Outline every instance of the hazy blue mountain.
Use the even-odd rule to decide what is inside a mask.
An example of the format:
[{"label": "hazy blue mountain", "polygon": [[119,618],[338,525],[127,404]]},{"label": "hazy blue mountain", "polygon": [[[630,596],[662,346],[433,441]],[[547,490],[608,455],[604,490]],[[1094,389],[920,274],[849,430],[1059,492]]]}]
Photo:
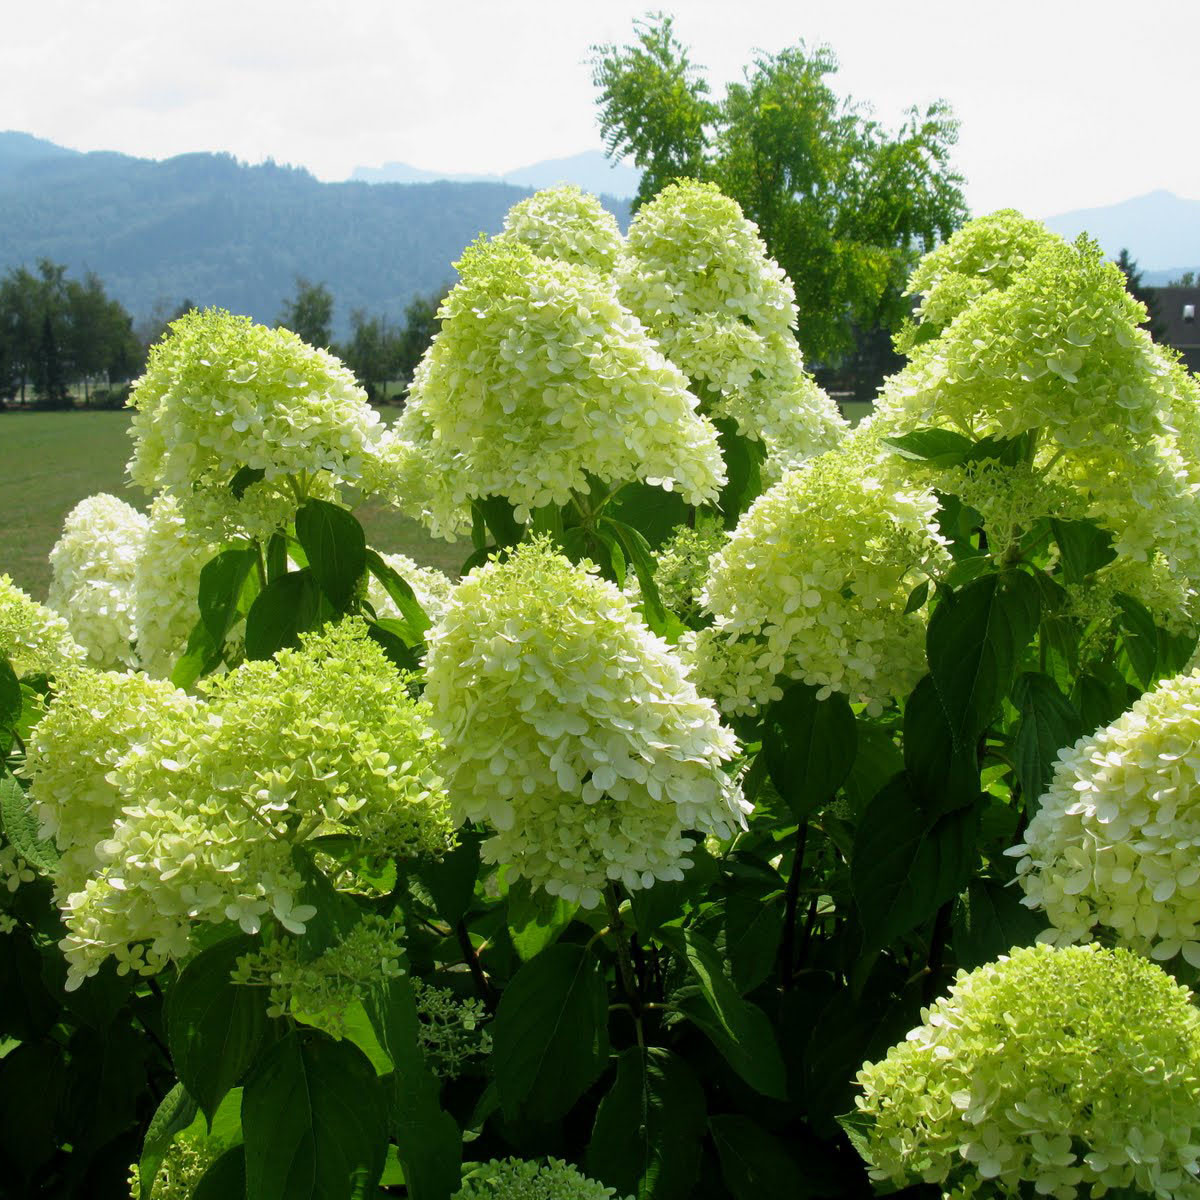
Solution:
[{"label": "hazy blue mountain", "polygon": [[1142,270],[1147,283],[1159,284],[1175,278],[1184,268],[1175,264],[1200,263],[1200,201],[1182,198],[1164,190],[1158,190],[1113,205],[1074,211],[1047,218],[1045,224],[1060,235],[1072,239],[1084,231],[1098,241],[1108,256],[1115,258],[1125,247]]},{"label": "hazy blue mountain", "polygon": [[614,165],[601,151],[588,151],[572,156],[542,161],[498,175],[450,174],[429,171],[399,162],[389,162],[380,167],[356,167],[351,176],[352,180],[373,183],[389,182],[408,183],[437,181],[505,183],[538,189],[564,182],[574,183],[587,191],[627,199],[635,196],[641,176],[640,170],[619,163]]},{"label": "hazy blue mountain", "polygon": [[[352,308],[360,307],[398,321],[413,295],[434,291],[452,279],[451,263],[479,232],[498,232],[507,210],[530,190],[499,182],[441,182],[369,185],[363,182],[322,183],[305,170],[268,163],[249,167],[227,154],[191,153],[159,162],[108,152],[76,153],[25,134],[0,134],[0,272],[45,257],[66,265],[74,276],[92,269],[138,320],[161,302],[173,306],[185,297],[201,305],[220,305],[273,324],[298,275],[325,283],[335,296],[335,328],[344,335]],[[607,201],[623,225],[629,219],[627,202]]]}]

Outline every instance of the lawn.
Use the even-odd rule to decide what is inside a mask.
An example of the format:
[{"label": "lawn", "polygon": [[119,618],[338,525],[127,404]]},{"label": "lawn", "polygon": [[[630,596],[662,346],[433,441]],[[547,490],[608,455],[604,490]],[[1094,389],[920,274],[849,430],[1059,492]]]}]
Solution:
[{"label": "lawn", "polygon": [[[101,492],[110,493],[145,511],[148,505],[145,493],[129,484],[124,474],[131,444],[126,432],[130,416],[126,411],[9,412],[0,412],[0,574],[9,573],[18,585],[43,600],[49,584],[48,553],[58,537],[66,514],[84,497]],[[384,551],[405,553],[420,563],[456,572],[471,551],[469,543],[451,544],[431,538],[417,522],[379,505],[367,504],[358,512],[372,545]]]}]

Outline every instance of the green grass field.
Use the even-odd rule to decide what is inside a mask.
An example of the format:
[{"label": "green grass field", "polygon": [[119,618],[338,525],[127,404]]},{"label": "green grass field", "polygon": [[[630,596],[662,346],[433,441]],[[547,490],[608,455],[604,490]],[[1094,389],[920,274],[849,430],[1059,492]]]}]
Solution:
[{"label": "green grass field", "polygon": [[[107,491],[144,511],[148,506],[146,494],[125,479],[125,464],[129,456],[128,411],[76,411],[58,412],[0,411],[0,558],[0,574],[9,573],[17,584],[37,598],[44,600],[49,582],[48,553],[59,536],[64,518],[82,498]],[[405,553],[420,563],[455,573],[472,550],[469,543],[452,544],[430,538],[420,524],[380,505],[366,504],[358,511],[371,544],[382,551]]]},{"label": "green grass field", "polygon": [[[0,414],[0,570],[35,597],[44,600],[49,582],[48,553],[59,535],[64,518],[81,499],[100,492],[110,493],[145,511],[147,495],[126,481],[124,468],[131,448],[127,432],[130,414],[125,411],[28,412],[13,410]],[[372,546],[391,553],[402,552],[422,564],[435,566],[454,574],[471,551],[469,543],[452,544],[431,538],[420,524],[379,504],[365,504],[358,512]],[[845,403],[846,416],[855,423],[870,411],[870,404]]]}]

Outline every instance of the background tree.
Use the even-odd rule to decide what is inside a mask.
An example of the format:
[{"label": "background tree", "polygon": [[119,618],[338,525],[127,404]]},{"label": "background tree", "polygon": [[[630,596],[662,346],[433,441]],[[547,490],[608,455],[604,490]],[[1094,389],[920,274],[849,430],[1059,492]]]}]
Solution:
[{"label": "background tree", "polygon": [[437,315],[441,304],[448,290],[444,288],[427,296],[416,296],[405,309],[405,325],[398,337],[396,365],[397,376],[410,383],[416,368],[432,340],[439,330],[442,323]]},{"label": "background tree", "polygon": [[399,353],[400,335],[385,317],[367,314],[364,309],[354,309],[351,314],[351,337],[345,345],[335,348],[335,352],[356,375],[372,404],[384,399],[385,384],[396,376]]},{"label": "background tree", "polygon": [[294,332],[310,345],[328,350],[333,343],[332,326],[334,300],[331,292],[324,283],[314,283],[302,276],[296,276],[294,296],[286,302],[278,319],[278,324]]},{"label": "background tree", "polygon": [[[957,136],[957,122],[947,104],[938,101],[923,112],[914,108],[898,131],[891,133],[850,99],[840,99],[828,83],[838,64],[830,47],[799,45],[760,56],[718,104],[707,100],[708,88],[673,33],[670,19],[661,15],[635,24],[635,44],[594,46],[593,69],[603,134],[610,157],[630,156],[646,172],[635,204],[643,202],[673,179],[685,175],[715,181],[757,223],[770,252],[794,281],[799,309],[798,338],[807,360],[834,367],[850,359],[864,340],[878,342],[878,331],[895,329],[909,308],[902,289],[915,259],[951,233],[967,216],[959,176],[948,164]],[[870,351],[858,357],[870,362],[880,357]]]},{"label": "background tree", "polygon": [[1155,289],[1148,287],[1144,282],[1137,261],[1132,259],[1127,248],[1122,248],[1115,263],[1126,279],[1126,288],[1133,297],[1146,306],[1148,317],[1145,326],[1155,341],[1161,341],[1165,334],[1166,328],[1161,319]]}]

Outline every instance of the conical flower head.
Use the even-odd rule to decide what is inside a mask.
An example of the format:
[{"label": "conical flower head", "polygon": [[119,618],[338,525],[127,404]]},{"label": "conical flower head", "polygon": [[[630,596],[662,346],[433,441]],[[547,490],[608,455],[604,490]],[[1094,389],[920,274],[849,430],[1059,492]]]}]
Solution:
[{"label": "conical flower head", "polygon": [[349,370],[330,353],[310,347],[289,330],[268,328],[222,310],[193,310],[172,324],[169,335],[152,349],[145,374],[136,383],[129,402],[136,412],[130,429],[135,448],[128,468],[133,481],[150,491],[171,490],[188,525],[217,542],[243,533],[262,538],[286,522],[296,507],[296,487],[321,498],[333,498],[341,484],[360,480],[380,438],[379,418]]},{"label": "conical flower head", "polygon": [[568,503],[573,493],[587,494],[590,478],[612,486],[637,479],[681,493],[690,504],[714,500],[726,478],[714,427],[696,413],[697,402],[677,368],[665,359],[636,320],[620,304],[610,283],[586,267],[544,260],[524,245],[502,239],[473,246],[458,264],[461,280],[444,301],[442,327],[419,367],[408,404],[395,428],[398,503],[408,489],[422,504],[424,518],[442,532],[461,525],[472,498],[507,496],[523,521],[534,508]]},{"label": "conical flower head", "polygon": [[113,495],[97,494],[80,501],[65,519],[62,533],[49,554],[52,575],[47,603],[65,618],[77,643],[87,649],[89,665],[102,669],[134,666],[134,577],[148,528],[147,517]]},{"label": "conical flower head", "polygon": [[1163,680],[1110,725],[1060,751],[1051,782],[1019,844],[1006,852],[1020,858],[1018,873],[1028,907],[1042,909],[1053,927],[1049,939],[1063,944],[1090,939],[1104,929],[1120,942],[1156,959],[1171,960],[1181,953],[1192,966],[1200,967],[1200,719],[1200,672]]},{"label": "conical flower head", "polygon": [[732,419],[741,434],[779,448],[790,465],[834,446],[846,426],[831,399],[805,373],[793,331],[797,313],[791,282],[768,254],[755,225],[745,218],[739,205],[713,185],[684,180],[669,186],[639,211],[630,227],[627,250],[616,273],[621,299],[655,337],[665,353],[688,376],[711,417]]},{"label": "conical flower head", "polygon": [[941,1185],[943,1197],[998,1198],[1038,1194],[1065,1200],[1115,1193],[1179,1200],[1200,1198],[1200,1017],[1190,993],[1159,968],[1128,951],[1091,945],[1057,949],[1043,945],[1017,950],[969,973],[960,971],[950,993],[922,1012],[922,1022],[880,1062],[866,1064],[858,1075],[857,1114],[845,1120],[876,1181],[902,1186],[922,1181]]},{"label": "conical flower head", "polygon": [[445,615],[429,634],[426,694],[445,747],[441,761],[455,815],[489,823],[495,833],[483,847],[487,860],[504,863],[547,891],[594,907],[608,881],[619,880],[631,889],[651,887],[657,879],[681,879],[693,841],[684,834],[691,829],[724,835],[741,825],[747,809],[736,780],[725,768],[738,750],[734,736],[720,725],[712,702],[699,697],[675,651],[648,631],[617,587],[556,553],[545,541],[523,544],[506,560],[475,569],[455,590]]},{"label": "conical flower head", "polygon": [[616,219],[595,197],[570,183],[542,190],[513,206],[505,217],[503,237],[525,244],[541,257],[589,267],[603,274],[611,273],[615,268],[624,244]]}]

